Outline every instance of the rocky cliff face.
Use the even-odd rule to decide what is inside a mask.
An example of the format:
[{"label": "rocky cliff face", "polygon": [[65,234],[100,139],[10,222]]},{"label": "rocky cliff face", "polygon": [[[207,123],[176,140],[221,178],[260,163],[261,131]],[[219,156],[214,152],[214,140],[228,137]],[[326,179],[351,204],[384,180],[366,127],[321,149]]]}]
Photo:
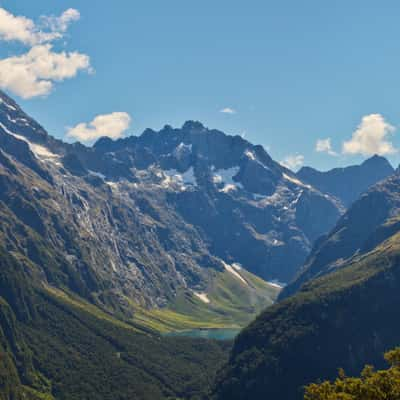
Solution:
[{"label": "rocky cliff face", "polygon": [[[91,296],[91,300],[124,308],[127,298],[146,306],[163,306],[172,300],[179,290],[204,291],[212,278],[210,271],[222,271],[228,265],[236,263],[265,279],[289,280],[304,260],[314,240],[333,226],[342,211],[335,200],[299,180],[294,174],[271,159],[261,146],[254,146],[238,136],[228,136],[216,130],[209,130],[197,122],[187,122],[180,130],[167,126],[159,132],[147,130],[140,136],[113,141],[103,138],[90,148],[79,144],[66,144],[49,136],[42,127],[23,112],[13,100],[1,93],[0,112],[0,171],[2,235],[9,249],[20,254],[29,263],[33,263],[48,282],[64,285]],[[53,272],[46,270],[41,260],[49,251],[57,255],[52,261]]]}]

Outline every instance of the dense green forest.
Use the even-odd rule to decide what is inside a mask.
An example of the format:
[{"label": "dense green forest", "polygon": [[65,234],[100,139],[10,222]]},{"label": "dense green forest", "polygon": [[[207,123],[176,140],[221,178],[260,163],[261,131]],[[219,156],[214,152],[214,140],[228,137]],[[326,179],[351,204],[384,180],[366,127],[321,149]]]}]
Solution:
[{"label": "dense green forest", "polygon": [[27,270],[2,248],[0,254],[0,350],[0,398],[5,400],[40,399],[80,400],[131,399],[202,399],[210,388],[215,372],[226,358],[230,346],[230,342],[217,342],[184,338],[166,338],[138,327],[118,321],[99,310],[95,312],[89,308],[76,306],[40,286],[35,285]]},{"label": "dense green forest", "polygon": [[215,388],[215,397],[221,400],[270,399],[301,399],[303,395],[303,386],[309,382],[335,377],[338,367],[344,367],[349,374],[358,374],[366,363],[372,363],[380,368],[383,364],[381,354],[398,344],[400,333],[398,310],[400,303],[400,234],[397,233],[365,255],[357,257],[341,270],[307,283],[299,293],[269,308],[240,334],[236,340],[228,364],[219,375]]}]

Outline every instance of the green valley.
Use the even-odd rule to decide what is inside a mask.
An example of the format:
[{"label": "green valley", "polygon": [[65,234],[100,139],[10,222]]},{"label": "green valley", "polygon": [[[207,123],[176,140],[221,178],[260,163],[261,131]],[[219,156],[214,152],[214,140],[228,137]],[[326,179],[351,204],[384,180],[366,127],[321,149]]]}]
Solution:
[{"label": "green valley", "polygon": [[217,329],[234,328],[239,329],[245,326],[267,307],[273,304],[281,289],[276,285],[268,283],[257,277],[244,269],[240,269],[235,275],[227,270],[221,272],[216,271],[206,292],[203,293],[203,300],[192,291],[182,291],[167,307],[150,309],[142,307],[126,297],[132,312],[132,318],[121,315],[121,319],[117,319],[108,312],[104,311],[69,291],[64,291],[55,288],[47,287],[49,292],[72,305],[85,309],[101,318],[126,327],[130,324],[134,327],[152,330],[156,332],[163,333],[195,329]]}]

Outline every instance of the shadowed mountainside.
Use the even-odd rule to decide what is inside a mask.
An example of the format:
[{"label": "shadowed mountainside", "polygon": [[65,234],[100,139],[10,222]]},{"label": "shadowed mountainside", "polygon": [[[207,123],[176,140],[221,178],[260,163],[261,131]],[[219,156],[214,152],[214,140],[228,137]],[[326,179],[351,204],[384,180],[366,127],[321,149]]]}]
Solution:
[{"label": "shadowed mountainside", "polygon": [[319,260],[319,273],[301,287],[296,293],[266,310],[240,334],[236,340],[228,364],[219,375],[214,396],[220,400],[279,398],[286,399],[302,399],[302,385],[321,379],[332,379],[340,366],[350,374],[358,374],[365,363],[382,366],[381,353],[399,344],[400,326],[397,322],[397,309],[400,304],[400,229],[398,213],[400,183],[399,175],[394,175],[371,189],[359,199],[341,219],[331,235],[316,248],[320,250],[314,252],[315,260]]}]

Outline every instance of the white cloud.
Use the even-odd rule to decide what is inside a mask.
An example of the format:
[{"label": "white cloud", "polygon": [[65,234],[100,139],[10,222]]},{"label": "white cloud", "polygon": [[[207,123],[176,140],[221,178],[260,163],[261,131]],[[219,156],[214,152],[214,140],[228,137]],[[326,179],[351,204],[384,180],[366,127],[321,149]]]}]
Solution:
[{"label": "white cloud", "polygon": [[318,152],[323,152],[328,154],[332,156],[337,156],[337,154],[332,148],[331,142],[331,138],[327,138],[325,139],[318,139],[315,146],[315,151]]},{"label": "white cloud", "polygon": [[304,156],[300,154],[295,154],[297,155],[289,155],[284,158],[280,163],[282,165],[287,168],[292,169],[290,170],[295,170],[301,167],[304,163]]},{"label": "white cloud", "polygon": [[16,40],[28,44],[32,43],[32,37],[35,31],[35,25],[32,20],[22,16],[21,17],[17,17],[13,15],[4,9],[0,8],[0,40],[11,41]]},{"label": "white cloud", "polygon": [[90,60],[87,55],[76,52],[63,52],[57,53],[52,51],[52,44],[34,46],[25,54],[0,60],[0,88],[8,90],[23,98],[28,98],[46,95],[50,93],[55,82],[59,82],[76,76],[80,70],[90,71]]},{"label": "white cloud", "polygon": [[17,41],[28,47],[28,51],[22,54],[0,59],[0,89],[8,90],[25,99],[49,94],[52,90],[55,82],[60,82],[75,77],[79,71],[84,70],[91,72],[89,56],[76,52],[54,52],[52,42],[63,37],[71,23],[80,19],[80,14],[78,10],[70,8],[65,11],[59,16],[41,16],[39,24],[23,16],[15,16],[0,6],[0,41]]},{"label": "white cloud", "polygon": [[15,16],[3,8],[0,7],[0,40],[7,41],[18,41],[26,45],[32,46],[48,42],[62,38],[68,27],[71,22],[79,20],[80,16],[79,11],[71,8],[67,10],[59,17],[51,16],[42,16],[41,20],[46,31],[41,29],[42,26],[36,24],[30,19],[24,16]]},{"label": "white cloud", "polygon": [[68,129],[67,136],[77,139],[84,142],[95,140],[101,137],[108,137],[115,139],[122,137],[123,133],[129,128],[131,122],[131,118],[129,114],[125,112],[114,112],[110,114],[98,115],[89,123],[81,123],[72,128]]},{"label": "white cloud", "polygon": [[360,154],[366,156],[377,154],[380,155],[392,154],[398,151],[388,139],[388,138],[395,130],[395,128],[385,120],[383,116],[379,114],[371,114],[363,117],[361,122],[357,129],[353,134],[351,140],[343,142],[342,152],[345,154]]},{"label": "white cloud", "polygon": [[220,110],[221,113],[229,114],[233,115],[231,114],[236,114],[236,110],[233,109],[229,107],[227,107]]},{"label": "white cloud", "polygon": [[50,16],[42,16],[41,18],[43,25],[50,28],[51,32],[59,33],[60,34],[65,33],[68,29],[70,23],[80,20],[80,14],[78,10],[70,8],[62,13],[60,17]]}]

